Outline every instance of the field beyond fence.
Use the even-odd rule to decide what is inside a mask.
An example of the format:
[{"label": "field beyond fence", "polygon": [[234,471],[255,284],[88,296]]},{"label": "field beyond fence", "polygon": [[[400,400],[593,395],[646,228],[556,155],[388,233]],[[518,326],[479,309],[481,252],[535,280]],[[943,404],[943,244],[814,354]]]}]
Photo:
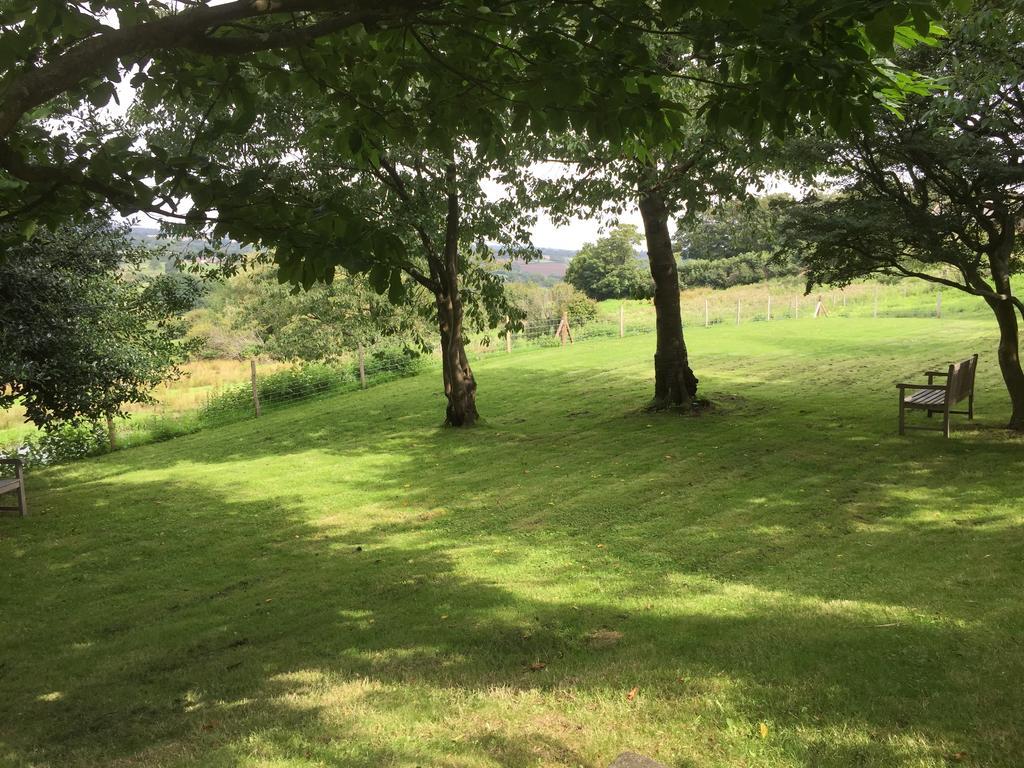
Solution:
[{"label": "field beyond fence", "polygon": [[[195,361],[185,366],[183,376],[156,389],[156,403],[129,408],[130,417],[115,420],[112,446],[109,431],[98,429],[73,431],[74,447],[66,457],[54,446],[35,449],[38,463],[49,463],[165,439],[238,420],[257,417],[264,412],[316,398],[365,388],[440,366],[438,353],[419,355],[390,348],[343,355],[331,364],[292,365],[270,360],[227,360]],[[706,327],[778,322],[825,322],[850,317],[935,317],[983,313],[988,310],[976,298],[911,279],[895,283],[865,282],[838,289],[804,294],[802,285],[790,279],[720,290],[689,289],[681,292],[681,306],[685,331],[695,333]],[[468,349],[474,359],[493,354],[514,354],[540,348],[564,346],[569,348],[586,340],[650,334],[655,331],[655,310],[651,300],[601,301],[596,318],[564,329],[561,319],[526,325],[525,329],[503,337],[495,331],[473,336]],[[0,445],[8,452],[37,443],[41,438],[34,428],[24,425],[18,408],[0,414]]]}]

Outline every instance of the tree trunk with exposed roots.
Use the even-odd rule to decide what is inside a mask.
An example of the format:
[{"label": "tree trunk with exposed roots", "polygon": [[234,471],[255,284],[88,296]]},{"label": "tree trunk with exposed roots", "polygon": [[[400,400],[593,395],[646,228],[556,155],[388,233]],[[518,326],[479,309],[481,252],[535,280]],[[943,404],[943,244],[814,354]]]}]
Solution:
[{"label": "tree trunk with exposed roots", "polygon": [[435,294],[441,342],[444,387],[447,403],[445,424],[454,427],[472,426],[480,418],[476,406],[476,383],[466,354],[463,322],[464,316],[459,283],[459,248],[460,211],[458,196],[455,186],[456,167],[452,163],[446,172],[449,186],[444,249],[440,259],[431,264],[432,277],[440,289]]},{"label": "tree trunk with exposed roots", "polygon": [[697,394],[698,380],[689,365],[682,324],[678,272],[668,227],[669,208],[657,193],[650,192],[640,197],[639,206],[644,224],[651,273],[655,286],[654,300],[656,312],[655,394],[649,408],[656,410],[690,407]]},{"label": "tree trunk with exposed roots", "polygon": [[994,312],[1000,331],[998,359],[1002,376],[1011,401],[1012,411],[1008,429],[1024,432],[1024,371],[1021,366],[1018,310],[1013,298],[1010,277],[1010,262],[1015,247],[1016,221],[1012,219],[1004,224],[1002,236],[989,253],[989,263],[996,292],[1001,298],[986,296],[986,301]]}]

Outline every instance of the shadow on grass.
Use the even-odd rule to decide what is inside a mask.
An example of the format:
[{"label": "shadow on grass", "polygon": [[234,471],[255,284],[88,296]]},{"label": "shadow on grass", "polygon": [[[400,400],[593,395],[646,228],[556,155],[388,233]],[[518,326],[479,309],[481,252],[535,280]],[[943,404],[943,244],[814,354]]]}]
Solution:
[{"label": "shadow on grass", "polygon": [[[0,528],[11,549],[2,611],[12,631],[2,641],[0,755],[16,763],[96,765],[129,758],[235,765],[252,756],[365,766],[481,758],[503,766],[594,764],[571,713],[563,727],[524,729],[516,739],[471,717],[457,723],[462,738],[408,736],[411,722],[441,720],[455,690],[462,696],[563,696],[568,711],[596,702],[618,702],[622,722],[634,716],[623,693],[638,685],[659,712],[693,711],[695,698],[726,701],[705,715],[724,732],[733,719],[806,735],[785,747],[790,758],[815,766],[896,765],[907,759],[896,737],[910,733],[932,759],[966,742],[981,765],[1011,765],[1021,711],[1021,656],[1012,649],[1023,623],[1013,586],[1022,582],[1020,520],[1005,508],[1024,490],[1014,441],[894,439],[872,403],[825,391],[811,409],[786,399],[791,390],[769,377],[742,397],[722,388],[718,412],[686,421],[623,411],[647,382],[597,371],[504,370],[504,393],[530,393],[530,403],[490,402],[486,426],[466,433],[435,429],[436,397],[405,381],[363,400],[326,403],[296,416],[273,415],[249,431],[241,425],[81,466],[46,479],[41,516]],[[331,525],[303,496],[314,484],[325,497],[348,490],[410,512],[385,521]],[[267,460],[284,461],[275,486],[256,501],[239,501],[224,480]],[[842,743],[823,736],[849,727],[871,736],[862,744]],[[598,629],[622,634],[605,648],[592,642]],[[548,402],[546,390],[581,398]],[[368,431],[365,408],[381,417]],[[61,512],[44,509],[59,493]],[[172,467],[174,480],[149,474]]]},{"label": "shadow on grass", "polygon": [[[887,752],[885,736],[910,731],[930,745],[956,744],[983,714],[987,728],[1010,729],[1019,712],[1019,677],[993,668],[983,629],[940,623],[878,624],[872,614],[801,603],[780,592],[777,601],[754,602],[742,615],[645,610],[612,598],[570,602],[529,597],[486,580],[469,578],[451,562],[443,535],[433,545],[393,546],[394,529],[362,531],[354,542],[328,538],[276,501],[271,505],[240,505],[182,486],[190,505],[166,510],[157,521],[141,515],[116,521],[121,534],[150,546],[156,523],[164,553],[136,557],[137,545],[126,545],[117,564],[102,550],[91,563],[77,555],[48,564],[56,574],[76,568],[89,577],[64,579],[58,596],[44,591],[42,602],[92,606],[86,613],[21,616],[32,642],[8,647],[0,680],[8,678],[3,744],[16,757],[48,764],[93,765],[182,742],[199,755],[216,748],[229,765],[234,752],[312,758],[352,754],[344,765],[379,765],[428,759],[431,752],[412,747],[403,756],[400,738],[385,749],[356,715],[345,714],[366,706],[397,731],[438,706],[431,692],[455,690],[485,694],[497,688],[619,700],[632,685],[669,708],[693,694],[679,679],[698,686],[722,676],[743,691],[733,716],[771,719],[775,729],[862,727],[878,738],[856,753],[870,764],[895,764],[899,754]],[[480,754],[508,766],[532,765],[540,754],[551,764],[582,765],[589,762],[577,753],[579,734],[563,743],[547,733],[526,733],[512,742],[500,732],[481,731],[444,747],[451,755]],[[626,590],[650,600],[661,569],[619,558],[630,572],[608,572]],[[853,765],[850,745],[809,742],[804,748],[816,765]],[[600,627],[624,633],[622,643],[596,649],[588,638]],[[343,699],[318,703],[318,690],[338,688]],[[965,704],[951,709],[933,707],[937,694]],[[696,581],[690,589],[717,592],[729,586]],[[1005,708],[978,711],[979,699]],[[166,486],[136,489],[167,495]],[[540,660],[547,666],[537,673],[529,667]]]}]

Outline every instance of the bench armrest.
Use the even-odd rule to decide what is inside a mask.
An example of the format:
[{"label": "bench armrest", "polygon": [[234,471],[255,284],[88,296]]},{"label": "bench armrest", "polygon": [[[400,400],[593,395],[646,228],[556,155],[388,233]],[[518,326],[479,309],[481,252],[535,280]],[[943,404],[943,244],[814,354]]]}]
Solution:
[{"label": "bench armrest", "polygon": [[926,371],[924,375],[931,376],[947,376],[949,375],[948,371]]},{"label": "bench armrest", "polygon": [[946,387],[944,386],[938,386],[927,384],[897,383],[896,386],[900,389],[911,389],[928,390],[945,391]]},{"label": "bench armrest", "polygon": [[20,467],[23,463],[22,459],[18,458],[0,458],[0,465],[7,465]]}]

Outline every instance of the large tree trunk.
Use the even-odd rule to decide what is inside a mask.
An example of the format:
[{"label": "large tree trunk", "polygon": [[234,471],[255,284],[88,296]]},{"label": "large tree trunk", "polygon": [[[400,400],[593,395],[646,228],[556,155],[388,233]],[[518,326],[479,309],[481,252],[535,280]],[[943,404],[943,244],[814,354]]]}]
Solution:
[{"label": "large tree trunk", "polygon": [[440,331],[444,386],[447,402],[445,425],[458,427],[473,425],[479,417],[475,401],[476,383],[467,358],[463,338],[463,313],[461,303],[456,289],[454,296],[440,295],[436,297]]},{"label": "large tree trunk", "polygon": [[657,343],[655,358],[655,395],[650,407],[655,410],[676,407],[689,407],[696,396],[698,381],[688,363],[688,354],[684,340],[680,304],[680,294],[677,268],[668,227],[668,208],[661,196],[652,191],[640,197],[639,206],[644,224],[650,268],[655,285],[654,301],[656,312]]},{"label": "large tree trunk", "polygon": [[986,299],[995,314],[1000,330],[1000,337],[998,351],[998,359],[1003,379],[1011,400],[1012,412],[1008,428],[1013,430],[1024,431],[1024,372],[1021,365],[1019,350],[1019,331],[1016,307],[1008,300]]},{"label": "large tree trunk", "polygon": [[456,188],[456,169],[453,163],[447,168],[448,200],[444,249],[441,263],[435,271],[435,278],[442,288],[435,295],[442,346],[443,373],[445,393],[447,398],[446,425],[457,427],[473,425],[479,417],[475,402],[476,384],[465,350],[463,330],[463,308],[460,294],[458,253],[460,218],[458,195]]},{"label": "large tree trunk", "polygon": [[989,260],[996,292],[1006,298],[999,299],[986,297],[987,302],[995,314],[1000,331],[998,359],[1004,382],[1011,400],[1012,412],[1008,428],[1017,431],[1024,431],[1024,372],[1021,365],[1019,346],[1019,332],[1017,310],[1012,300],[1012,288],[1010,280],[1010,262],[1015,244],[1015,222],[1011,218],[1004,226],[1002,237],[990,253]]}]

